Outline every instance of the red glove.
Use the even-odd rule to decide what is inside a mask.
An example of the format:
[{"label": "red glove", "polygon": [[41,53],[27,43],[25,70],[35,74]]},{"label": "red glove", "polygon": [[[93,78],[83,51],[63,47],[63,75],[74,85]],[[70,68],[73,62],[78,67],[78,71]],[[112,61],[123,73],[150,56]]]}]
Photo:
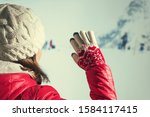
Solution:
[{"label": "red glove", "polygon": [[101,64],[104,64],[105,62],[104,58],[100,50],[100,49],[95,46],[89,46],[86,50],[82,50],[79,54],[78,52],[79,57],[78,64],[80,67],[86,71],[91,68],[95,66],[97,66]]}]

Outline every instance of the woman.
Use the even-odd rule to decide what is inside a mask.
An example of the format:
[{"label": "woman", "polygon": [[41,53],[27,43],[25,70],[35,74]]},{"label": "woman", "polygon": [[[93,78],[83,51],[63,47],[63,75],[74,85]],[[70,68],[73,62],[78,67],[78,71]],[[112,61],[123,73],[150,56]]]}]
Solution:
[{"label": "woman", "polygon": [[[52,86],[46,85],[40,85],[44,81],[49,82],[47,75],[43,72],[38,63],[41,55],[41,49],[43,45],[44,41],[44,33],[43,28],[38,18],[32,14],[31,10],[22,6],[11,4],[1,4],[0,7],[0,70],[0,99],[3,100],[61,100],[63,99],[56,90]],[[75,51],[72,55],[74,60],[80,67],[86,71],[87,80],[89,85],[90,91],[90,97],[95,100],[98,99],[104,100],[105,99],[117,99],[112,76],[110,68],[106,64],[103,56],[98,46],[93,32],[91,30],[87,33],[81,30],[80,33],[74,33],[73,38],[69,39]]]}]

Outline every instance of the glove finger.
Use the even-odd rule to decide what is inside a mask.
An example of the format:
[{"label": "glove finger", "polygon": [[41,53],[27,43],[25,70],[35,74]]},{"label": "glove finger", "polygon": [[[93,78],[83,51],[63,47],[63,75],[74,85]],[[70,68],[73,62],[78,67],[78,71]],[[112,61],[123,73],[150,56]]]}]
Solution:
[{"label": "glove finger", "polygon": [[75,39],[73,37],[72,39],[71,37],[70,42],[72,46],[76,53],[77,52],[79,51],[79,46]]},{"label": "glove finger", "polygon": [[81,37],[84,42],[85,45],[90,45],[89,38],[88,40],[88,36],[87,36],[85,31],[80,31],[80,33]]},{"label": "glove finger", "polygon": [[97,47],[98,47],[98,45],[93,31],[88,31],[89,38],[91,43]]},{"label": "glove finger", "polygon": [[71,55],[74,61],[78,64],[79,57],[76,53],[72,53],[72,55]]},{"label": "glove finger", "polygon": [[76,32],[73,34],[74,38],[78,44],[80,48],[84,43],[80,36],[78,32]]}]

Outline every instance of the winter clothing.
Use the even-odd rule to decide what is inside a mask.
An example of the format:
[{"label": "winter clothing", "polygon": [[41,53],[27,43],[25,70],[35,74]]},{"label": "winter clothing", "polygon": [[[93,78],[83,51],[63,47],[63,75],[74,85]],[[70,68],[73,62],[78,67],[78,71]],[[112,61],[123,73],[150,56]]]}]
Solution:
[{"label": "winter clothing", "polygon": [[[0,73],[0,99],[6,99],[13,100],[17,99],[32,100],[32,99],[37,100],[61,100],[63,99],[59,94],[53,87],[46,85],[38,85],[32,77],[32,73],[22,73],[22,72],[19,65],[15,65],[19,67],[15,69],[19,71],[14,72],[14,70],[10,73],[13,63],[9,64],[7,62],[9,69],[9,73],[6,73],[6,71],[2,71],[2,73]],[[89,47],[86,51],[82,51],[80,54],[80,59],[78,63],[78,65],[82,67],[86,72],[87,80],[89,85],[90,91],[90,95],[91,99],[98,100],[110,100],[117,99],[116,92],[115,93],[114,83],[111,72],[110,68],[106,65],[104,58],[99,48],[96,48],[94,45],[93,47]],[[4,70],[8,70],[8,69],[5,68]],[[1,64],[5,63],[6,64],[7,63],[3,62]]]},{"label": "winter clothing", "polygon": [[[63,99],[55,89],[51,86],[45,85],[41,85],[37,84],[33,77],[32,72],[24,71],[20,68],[24,67],[19,64],[13,62],[21,59],[25,59],[32,56],[37,53],[38,49],[42,48],[44,38],[43,29],[41,25],[39,20],[31,13],[29,9],[21,6],[15,5],[5,4],[1,4],[0,7],[0,99],[3,100],[61,100]],[[116,99],[116,94],[114,86],[114,82],[112,77],[110,68],[106,64],[103,56],[99,48],[94,46],[90,46],[85,49],[87,50],[82,50],[79,55],[78,65],[86,71],[87,80],[90,88],[90,95],[93,100],[99,99]]]},{"label": "winter clothing", "polygon": [[17,64],[12,62],[2,61],[0,60],[0,96],[0,100],[33,100],[40,100],[51,99],[49,100],[56,99],[61,99],[59,95],[55,89],[53,87],[49,86],[42,86],[37,84],[35,80],[34,80],[32,76],[32,72],[23,71],[20,64]]},{"label": "winter clothing", "polygon": [[0,4],[0,60],[11,61],[17,61],[21,59],[24,59],[28,57],[32,57],[33,55],[37,53],[38,49],[41,49],[44,43],[44,34],[43,27],[41,24],[40,20],[33,14],[29,8],[26,8],[22,6],[10,4]]},{"label": "winter clothing", "polygon": [[115,92],[114,82],[111,71],[109,67],[105,62],[105,60],[102,53],[101,53],[100,49],[95,46],[89,46],[86,50],[82,50],[79,54],[79,58],[78,65],[83,69],[86,71],[87,80],[89,85],[90,91],[90,97],[95,100],[100,99],[102,100],[117,99],[116,90]]}]

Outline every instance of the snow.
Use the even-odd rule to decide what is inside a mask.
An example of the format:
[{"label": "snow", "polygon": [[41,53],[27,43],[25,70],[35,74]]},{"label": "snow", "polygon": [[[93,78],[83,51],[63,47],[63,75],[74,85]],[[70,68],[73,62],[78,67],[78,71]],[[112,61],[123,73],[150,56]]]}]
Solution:
[{"label": "snow", "polygon": [[134,51],[139,51],[139,49],[142,42],[144,45],[144,51],[147,51],[150,47],[150,16],[149,18],[150,10],[150,1],[148,0],[131,0],[129,4],[124,10],[125,10],[123,14],[119,16],[117,21],[115,21],[117,25],[112,29],[105,34],[103,34],[98,37],[100,42],[99,41],[99,45],[102,47],[111,48],[118,48],[119,43],[120,44],[122,36],[123,36],[126,32],[128,36],[128,40],[127,47],[130,47]]},{"label": "snow", "polygon": [[[149,60],[150,58],[150,54],[149,52],[145,53],[134,53],[131,51],[123,51],[112,49],[102,49],[102,51],[105,57],[107,64],[111,67],[113,75],[115,82],[115,86],[117,91],[118,99],[150,99],[149,89],[150,87],[149,82],[150,84],[150,64]],[[48,50],[44,50],[43,52],[43,56],[41,59],[40,63],[41,65],[48,74],[52,83],[49,84],[56,88],[61,95],[63,97],[67,99],[90,99],[89,94],[89,90],[88,85],[86,79],[85,72],[76,65],[72,59],[70,55],[71,53],[71,48],[65,48],[67,49],[62,49]]]}]

